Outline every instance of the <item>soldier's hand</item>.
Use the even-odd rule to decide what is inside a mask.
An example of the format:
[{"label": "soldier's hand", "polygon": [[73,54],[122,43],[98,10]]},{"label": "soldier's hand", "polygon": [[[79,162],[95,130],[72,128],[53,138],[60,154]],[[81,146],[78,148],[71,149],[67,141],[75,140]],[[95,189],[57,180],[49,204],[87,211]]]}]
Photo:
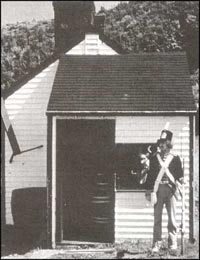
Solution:
[{"label": "soldier's hand", "polygon": [[157,196],[155,192],[152,192],[151,195],[151,203],[153,207],[157,202]]},{"label": "soldier's hand", "polygon": [[147,190],[145,193],[145,196],[146,200],[150,202],[151,200],[151,190]]}]

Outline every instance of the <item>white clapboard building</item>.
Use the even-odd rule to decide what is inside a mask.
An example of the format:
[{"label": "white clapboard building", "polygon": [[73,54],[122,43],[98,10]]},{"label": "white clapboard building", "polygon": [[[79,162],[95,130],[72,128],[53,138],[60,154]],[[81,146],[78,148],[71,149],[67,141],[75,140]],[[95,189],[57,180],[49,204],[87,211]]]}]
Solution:
[{"label": "white clapboard building", "polygon": [[[47,222],[46,226],[48,245],[53,248],[67,241],[108,242],[119,241],[129,239],[151,239],[153,235],[153,208],[145,198],[145,188],[138,183],[137,175],[132,174],[137,168],[137,155],[158,139],[162,129],[167,128],[173,132],[173,151],[181,157],[184,162],[184,173],[186,184],[186,237],[193,237],[194,230],[193,169],[194,135],[194,116],[196,111],[190,83],[187,60],[185,53],[165,53],[123,54],[109,43],[97,31],[86,33],[79,42],[59,58],[54,61],[19,87],[5,97],[5,106],[22,152],[41,145],[42,147],[19,154],[13,157],[11,163],[12,150],[7,136],[5,136],[5,177],[4,181],[5,195],[5,216],[6,224],[14,224],[12,199],[15,191],[43,188],[47,190],[47,196],[43,208]],[[167,237],[167,214],[164,208],[163,215],[163,237]],[[181,223],[181,201],[178,201],[177,218],[177,224]],[[23,212],[24,205],[20,204],[22,208],[18,210]],[[30,208],[33,202],[29,200]]]}]

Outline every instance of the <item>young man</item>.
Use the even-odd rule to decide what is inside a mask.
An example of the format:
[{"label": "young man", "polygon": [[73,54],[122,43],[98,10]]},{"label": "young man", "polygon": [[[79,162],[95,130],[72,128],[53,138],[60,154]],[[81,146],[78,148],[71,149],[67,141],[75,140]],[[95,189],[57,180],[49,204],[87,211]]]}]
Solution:
[{"label": "young man", "polygon": [[162,216],[163,206],[165,205],[167,210],[168,218],[168,245],[170,249],[175,250],[177,249],[177,230],[175,217],[176,213],[176,199],[175,195],[176,189],[176,181],[179,181],[182,185],[183,181],[183,172],[180,157],[175,155],[171,152],[172,146],[172,142],[171,144],[173,133],[167,130],[162,130],[160,138],[157,142],[158,147],[159,151],[150,159],[150,164],[149,171],[146,182],[146,190],[147,188],[146,196],[151,195],[151,201],[154,206],[154,220],[153,241],[153,245],[152,252],[158,252],[162,244]]}]

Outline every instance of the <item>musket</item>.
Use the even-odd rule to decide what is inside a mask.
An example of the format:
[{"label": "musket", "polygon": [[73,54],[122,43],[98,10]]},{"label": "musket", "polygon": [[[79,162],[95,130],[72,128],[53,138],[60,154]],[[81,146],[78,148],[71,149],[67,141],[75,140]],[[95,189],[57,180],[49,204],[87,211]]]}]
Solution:
[{"label": "musket", "polygon": [[[181,234],[181,255],[184,255],[185,251],[184,237],[185,231],[185,185],[184,180],[185,182],[184,177],[184,166],[185,168],[184,161],[184,157],[182,155],[182,134],[181,136],[181,152],[183,167],[182,165],[183,173],[183,179],[181,187],[182,188],[181,191],[183,192],[180,192],[181,196],[182,200],[181,211],[181,224],[180,228]],[[180,191],[180,189],[178,190]]]},{"label": "musket", "polygon": [[[177,180],[176,183],[176,187],[179,192],[181,199],[181,223],[179,227],[181,228],[179,229],[181,233],[181,255],[184,255],[185,249],[184,241],[185,227],[185,193],[184,178],[182,184],[180,184]],[[184,175],[184,157],[183,159],[183,177]],[[177,198],[178,200],[178,197]]]},{"label": "musket", "polygon": [[[184,255],[185,249],[184,239],[185,227],[185,189],[184,180],[183,178],[182,189],[182,211],[181,215],[182,213],[181,222],[181,255]],[[184,157],[183,159],[183,177],[184,175]]]}]

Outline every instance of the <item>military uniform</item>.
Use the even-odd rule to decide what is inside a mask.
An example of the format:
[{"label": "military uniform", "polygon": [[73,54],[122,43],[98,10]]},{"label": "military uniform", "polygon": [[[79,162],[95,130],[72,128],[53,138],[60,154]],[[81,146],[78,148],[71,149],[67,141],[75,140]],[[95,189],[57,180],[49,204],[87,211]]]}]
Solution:
[{"label": "military uniform", "polygon": [[[163,154],[157,152],[150,160],[150,165],[148,175],[146,180],[145,187],[147,189],[147,193],[153,192],[155,187],[155,183],[158,179],[158,176],[160,172],[162,167],[161,162],[163,163],[167,160],[168,156],[172,156],[171,157],[170,161],[167,167],[169,172],[172,176],[173,182],[165,171],[161,175],[162,177],[158,184],[156,192],[156,202],[154,205],[154,219],[153,242],[153,247],[158,242],[162,240],[162,216],[163,206],[165,205],[167,210],[168,216],[168,239],[169,247],[177,247],[177,240],[176,236],[177,232],[176,221],[175,217],[176,213],[176,200],[175,196],[176,188],[174,182],[182,180],[183,176],[183,172],[180,157],[170,152]],[[160,155],[161,160],[157,159]]]}]

